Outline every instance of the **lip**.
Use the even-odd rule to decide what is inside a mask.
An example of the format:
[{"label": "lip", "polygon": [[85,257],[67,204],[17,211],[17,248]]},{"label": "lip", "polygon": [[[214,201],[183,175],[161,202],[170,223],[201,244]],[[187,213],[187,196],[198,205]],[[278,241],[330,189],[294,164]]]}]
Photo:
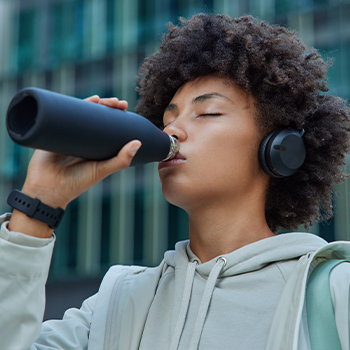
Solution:
[{"label": "lip", "polygon": [[187,160],[186,159],[180,152],[178,152],[175,157],[169,160],[165,161],[163,161],[159,162],[158,166],[158,170],[165,168],[166,168],[182,164],[183,163]]}]

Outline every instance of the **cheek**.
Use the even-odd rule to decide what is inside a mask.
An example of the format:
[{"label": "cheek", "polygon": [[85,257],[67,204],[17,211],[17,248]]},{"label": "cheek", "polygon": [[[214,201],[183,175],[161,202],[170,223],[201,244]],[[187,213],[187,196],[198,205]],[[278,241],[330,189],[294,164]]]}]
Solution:
[{"label": "cheek", "polygon": [[208,142],[207,152],[208,160],[208,164],[212,170],[216,170],[220,171],[220,169],[242,176],[249,176],[249,173],[255,173],[259,167],[258,158],[258,154],[259,142],[258,137],[254,129],[243,128],[239,129],[238,127],[224,130],[219,133],[220,137],[211,138]]},{"label": "cheek", "polygon": [[199,182],[201,182],[203,186],[207,191],[211,190],[222,194],[229,193],[233,194],[245,189],[251,185],[254,181],[255,167],[255,162],[252,162],[252,155],[247,154],[247,150],[241,150],[237,148],[229,151],[215,154],[211,157],[210,166],[206,168],[206,171],[201,173]]}]

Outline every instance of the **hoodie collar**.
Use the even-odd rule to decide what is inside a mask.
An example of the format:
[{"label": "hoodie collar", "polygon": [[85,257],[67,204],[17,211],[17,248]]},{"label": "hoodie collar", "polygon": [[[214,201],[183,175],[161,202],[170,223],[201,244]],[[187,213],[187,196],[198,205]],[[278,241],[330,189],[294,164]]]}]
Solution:
[{"label": "hoodie collar", "polygon": [[[308,233],[295,232],[281,234],[263,239],[247,245],[227,254],[222,255],[226,260],[226,265],[221,269],[220,277],[227,277],[258,270],[271,263],[274,262],[299,258],[307,253],[312,252],[326,245],[326,241],[314,234]],[[167,251],[164,257],[166,262],[169,266],[176,267],[182,266],[186,269],[188,263],[194,260],[199,261],[195,271],[202,276],[207,278],[217,262],[218,256],[208,262],[202,263],[199,259],[192,251],[188,240],[179,242],[175,245],[175,251]]]}]

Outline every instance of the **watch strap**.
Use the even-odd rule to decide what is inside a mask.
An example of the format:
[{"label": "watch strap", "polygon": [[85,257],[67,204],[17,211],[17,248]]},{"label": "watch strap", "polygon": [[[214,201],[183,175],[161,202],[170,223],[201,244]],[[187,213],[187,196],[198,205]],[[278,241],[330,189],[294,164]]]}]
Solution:
[{"label": "watch strap", "polygon": [[12,190],[7,199],[7,204],[13,208],[18,210],[26,214],[29,218],[34,218],[47,224],[52,229],[56,229],[59,225],[64,215],[65,211],[61,208],[53,208],[43,203],[38,199],[34,199],[18,190],[14,189],[16,190]]}]

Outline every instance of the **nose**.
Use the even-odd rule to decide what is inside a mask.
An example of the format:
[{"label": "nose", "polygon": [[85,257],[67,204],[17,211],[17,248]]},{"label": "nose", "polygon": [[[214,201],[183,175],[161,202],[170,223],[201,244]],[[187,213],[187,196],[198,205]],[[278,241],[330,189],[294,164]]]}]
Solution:
[{"label": "nose", "polygon": [[177,139],[179,142],[183,142],[187,140],[188,136],[188,135],[184,127],[181,122],[177,119],[166,126],[163,131]]}]

